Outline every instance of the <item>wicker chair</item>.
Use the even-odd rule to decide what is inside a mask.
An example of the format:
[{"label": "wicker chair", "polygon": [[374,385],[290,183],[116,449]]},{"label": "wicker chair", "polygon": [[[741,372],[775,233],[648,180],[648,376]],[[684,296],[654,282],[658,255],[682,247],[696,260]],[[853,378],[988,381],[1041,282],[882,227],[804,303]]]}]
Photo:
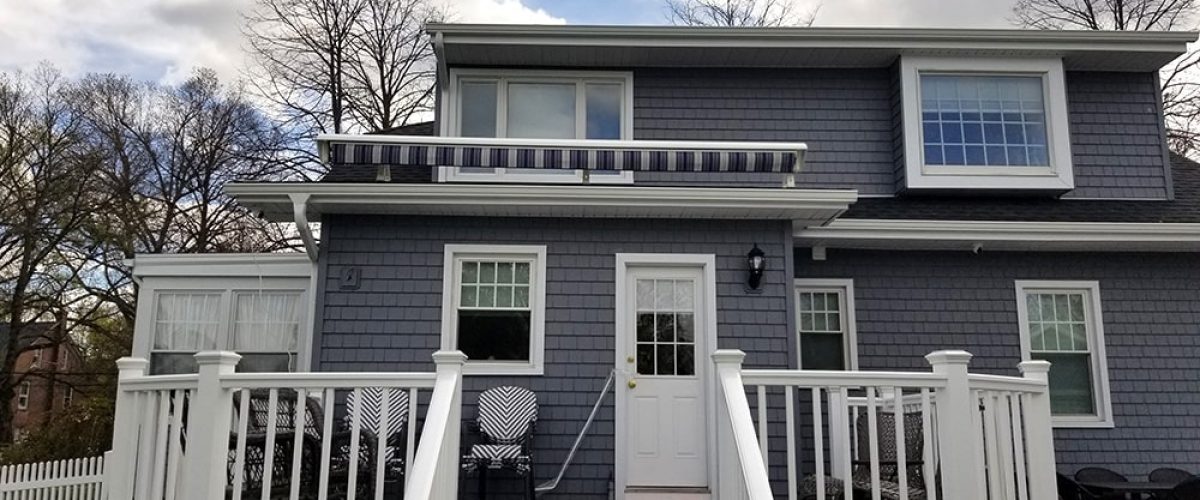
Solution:
[{"label": "wicker chair", "polygon": [[465,473],[479,473],[479,498],[486,498],[488,470],[510,470],[526,480],[526,498],[535,499],[533,465],[530,447],[537,418],[538,409],[536,395],[527,389],[513,386],[503,386],[487,390],[480,395],[477,419],[475,423],[481,441],[471,446],[469,453],[462,457],[462,466]]},{"label": "wicker chair", "polygon": [[[1078,470],[1075,474],[1075,480],[1080,483],[1084,484],[1102,482],[1129,482],[1126,477],[1112,470],[1101,467],[1086,467]],[[1093,488],[1100,498],[1107,500],[1126,500],[1126,494],[1101,490]]]},{"label": "wicker chair", "polygon": [[[876,421],[881,498],[885,500],[896,500],[900,499],[898,451],[896,444],[895,417],[891,411],[877,410]],[[923,456],[924,445],[923,421],[921,412],[910,412],[903,415],[906,476],[910,500],[924,500],[927,496],[924,489],[925,477]],[[854,498],[871,498],[872,483],[870,466],[869,417],[864,411],[855,421],[855,430],[858,447],[856,456],[852,462],[851,484]],[[799,483],[799,496],[803,499],[817,499],[815,476],[808,476]],[[825,481],[826,498],[842,498],[845,486],[840,479],[827,477]]]},{"label": "wicker chair", "polygon": [[1177,468],[1164,467],[1153,470],[1148,477],[1149,481],[1156,483],[1173,484],[1179,484],[1196,476],[1188,472]]}]

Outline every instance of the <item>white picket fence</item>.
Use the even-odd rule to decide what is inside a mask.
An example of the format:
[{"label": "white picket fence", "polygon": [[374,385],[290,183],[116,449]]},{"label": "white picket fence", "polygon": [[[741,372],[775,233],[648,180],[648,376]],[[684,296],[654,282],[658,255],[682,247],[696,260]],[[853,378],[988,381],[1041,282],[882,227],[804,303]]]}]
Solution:
[{"label": "white picket fence", "polygon": [[0,467],[0,500],[103,500],[103,484],[105,460],[103,456],[11,465]]}]

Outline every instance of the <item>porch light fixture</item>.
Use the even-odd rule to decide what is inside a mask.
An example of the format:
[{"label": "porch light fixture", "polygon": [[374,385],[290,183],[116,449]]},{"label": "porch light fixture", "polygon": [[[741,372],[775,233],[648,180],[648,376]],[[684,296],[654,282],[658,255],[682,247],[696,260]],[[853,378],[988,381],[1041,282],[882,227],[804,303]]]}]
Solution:
[{"label": "porch light fixture", "polygon": [[755,243],[753,247],[747,254],[747,260],[749,271],[749,275],[747,283],[749,290],[759,290],[767,264],[765,254]]}]

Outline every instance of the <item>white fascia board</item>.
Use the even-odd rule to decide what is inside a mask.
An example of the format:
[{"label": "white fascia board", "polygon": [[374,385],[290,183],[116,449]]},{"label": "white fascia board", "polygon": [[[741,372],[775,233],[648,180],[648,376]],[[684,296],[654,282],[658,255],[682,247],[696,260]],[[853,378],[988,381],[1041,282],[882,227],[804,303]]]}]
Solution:
[{"label": "white fascia board", "polygon": [[308,205],[310,217],[324,213],[396,213],[409,214],[553,217],[637,217],[737,219],[751,218],[826,222],[847,209],[857,198],[856,190],[828,190],[777,188],[730,188],[593,185],[397,184],[246,183],[230,183],[225,190],[240,203],[272,219],[287,220],[291,216],[289,194],[303,193],[310,196]]},{"label": "white fascia board", "polygon": [[486,44],[582,46],[699,47],[889,48],[894,49],[1018,49],[1024,50],[1101,52],[1110,50],[1184,53],[1187,44],[1196,41],[1198,33],[1194,31],[1147,32],[1143,31],[1116,31],[984,29],[838,28],[707,28],[651,26],[562,26],[431,24],[426,31],[442,37],[445,44]]},{"label": "white fascia board", "polygon": [[568,139],[481,138],[471,137],[382,135],[348,134],[323,134],[316,138],[317,144],[340,143],[377,144],[390,144],[403,145],[408,144],[462,146],[479,146],[529,148],[652,150],[745,151],[771,151],[794,152],[802,155],[808,148],[806,143],[798,142],[701,141],[620,140]]},{"label": "white fascia board", "polygon": [[313,264],[304,253],[239,253],[237,254],[136,254],[134,258],[126,260],[125,264],[132,269],[135,277],[236,276],[290,277],[307,278],[312,274]]},{"label": "white fascia board", "polygon": [[984,250],[1111,251],[1200,251],[1200,224],[1184,223],[1034,222],[1002,221],[950,221],[859,219],[840,219],[821,227],[797,227],[793,233],[799,244],[818,244],[832,248],[927,249],[972,249],[977,245]]}]

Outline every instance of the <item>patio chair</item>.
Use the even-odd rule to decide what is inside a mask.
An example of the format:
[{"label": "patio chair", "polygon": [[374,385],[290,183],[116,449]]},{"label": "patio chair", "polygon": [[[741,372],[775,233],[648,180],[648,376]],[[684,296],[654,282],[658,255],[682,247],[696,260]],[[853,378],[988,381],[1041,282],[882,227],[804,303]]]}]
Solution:
[{"label": "patio chair", "polygon": [[[409,414],[409,396],[406,390],[390,390],[385,451],[385,480],[389,482],[402,482],[405,470],[406,432]],[[383,388],[363,388],[361,392],[363,399],[361,407],[360,435],[369,435],[378,440],[378,431],[383,409]],[[355,393],[351,391],[346,398],[344,424],[348,430],[353,424],[353,411],[356,401]],[[371,457],[375,457],[376,451],[373,447],[368,451]]]},{"label": "patio chair", "polygon": [[[896,500],[900,499],[898,451],[896,444],[895,417],[891,411],[879,409],[876,414],[876,420],[881,498],[885,500]],[[903,415],[905,458],[905,468],[910,500],[924,500],[927,496],[925,490],[923,453],[924,449],[923,418],[921,412],[910,412]],[[852,460],[851,483],[855,498],[870,498],[872,486],[870,466],[869,417],[864,411],[855,421],[855,429],[858,446],[856,457]],[[809,476],[801,481],[799,496],[803,499],[816,499],[816,476]],[[843,481],[827,476],[825,483],[826,498],[842,498]]]},{"label": "patio chair", "polygon": [[[1080,483],[1084,484],[1102,482],[1129,482],[1126,477],[1112,470],[1101,467],[1086,467],[1078,470],[1075,474],[1075,480]],[[1100,498],[1107,500],[1126,500],[1125,494],[1093,488],[1093,492],[1099,495]]]},{"label": "patio chair", "polygon": [[1164,467],[1153,470],[1148,476],[1149,482],[1169,484],[1179,484],[1196,476],[1188,472],[1177,468]]},{"label": "patio chair", "polygon": [[472,445],[469,453],[462,457],[462,466],[465,473],[469,474],[477,472],[479,476],[479,498],[486,498],[488,470],[510,470],[526,480],[526,496],[530,499],[535,499],[533,469],[533,462],[530,449],[538,411],[536,395],[528,389],[512,386],[503,386],[485,390],[479,397],[478,412],[475,424],[480,438],[480,443]]},{"label": "patio chair", "polygon": [[1200,499],[1200,477],[1195,476],[1179,484],[1171,490],[1169,499],[1173,500],[1195,500]]},{"label": "patio chair", "polygon": [[1102,497],[1084,487],[1068,476],[1058,473],[1057,476],[1057,488],[1060,500],[1100,500]]}]

